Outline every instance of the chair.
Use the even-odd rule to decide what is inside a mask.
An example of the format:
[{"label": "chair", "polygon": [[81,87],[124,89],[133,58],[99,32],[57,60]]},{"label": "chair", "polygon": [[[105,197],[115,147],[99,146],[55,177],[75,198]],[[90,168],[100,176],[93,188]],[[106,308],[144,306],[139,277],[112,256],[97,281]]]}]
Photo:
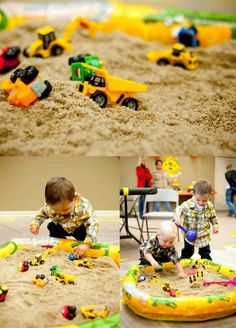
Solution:
[{"label": "chair", "polygon": [[[151,195],[146,195],[144,206],[145,213],[142,217],[142,224],[141,226],[142,236],[145,231],[147,233],[147,237],[149,240],[149,232],[154,231],[154,228],[149,228],[148,223],[149,220],[166,220],[166,219],[170,220],[174,218],[174,213],[172,212],[162,211],[158,212],[154,211],[147,212],[146,209],[149,208],[150,203],[161,202],[166,202],[175,203],[175,207],[177,207],[179,202],[179,196],[177,191],[172,189],[162,188],[158,188],[158,190],[157,194]],[[146,229],[144,232],[144,222],[146,225]],[[178,241],[179,239],[179,230],[178,232]],[[155,233],[157,229],[155,227]]]},{"label": "chair", "polygon": [[[141,243],[143,240],[141,226],[137,210],[137,205],[139,200],[139,196],[135,196],[129,195],[130,196],[127,196],[128,215],[127,214],[128,219],[131,218],[135,218],[137,223],[137,226],[134,226],[128,225],[129,227],[140,232],[140,236],[139,239]],[[125,238],[125,237],[129,238],[130,232],[126,230],[125,212],[124,209],[124,198],[123,195],[120,199],[120,218],[122,219],[122,223],[120,229],[120,233],[124,227],[126,231],[126,236],[121,236],[121,238]]]}]

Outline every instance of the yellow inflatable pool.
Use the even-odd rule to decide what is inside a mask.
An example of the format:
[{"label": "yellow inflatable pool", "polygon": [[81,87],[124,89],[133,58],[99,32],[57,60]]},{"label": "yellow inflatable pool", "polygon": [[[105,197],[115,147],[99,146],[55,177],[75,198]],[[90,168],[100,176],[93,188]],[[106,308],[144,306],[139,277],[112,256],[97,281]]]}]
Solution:
[{"label": "yellow inflatable pool", "polygon": [[[137,278],[138,280],[140,265],[135,265],[130,268],[123,280],[123,288],[124,302],[129,306],[132,311],[141,316],[150,319],[168,321],[201,321],[224,317],[236,313],[236,291],[233,286],[231,293],[195,297],[193,296],[166,297],[162,297],[148,294],[143,292],[137,288]],[[201,260],[201,263],[205,264],[208,268],[216,271],[230,277],[236,277],[236,272],[226,266],[217,264],[207,260]],[[189,260],[181,260],[182,266],[193,265],[196,260],[193,259]],[[169,268],[173,267],[173,263],[164,263],[162,268]]]}]

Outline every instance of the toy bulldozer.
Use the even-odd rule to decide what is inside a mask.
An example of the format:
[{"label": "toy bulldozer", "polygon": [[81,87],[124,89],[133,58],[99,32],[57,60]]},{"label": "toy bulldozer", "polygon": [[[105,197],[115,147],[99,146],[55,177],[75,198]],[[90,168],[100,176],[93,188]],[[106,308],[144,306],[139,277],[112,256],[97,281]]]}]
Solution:
[{"label": "toy bulldozer", "polygon": [[138,101],[134,97],[137,92],[147,92],[147,86],[128,80],[113,76],[112,76],[104,69],[99,68],[82,63],[77,63],[77,68],[79,76],[86,76],[85,71],[91,70],[93,73],[88,82],[82,79],[83,81],[79,86],[79,90],[83,95],[88,96],[92,99],[102,108],[106,107],[107,103],[115,103],[124,106],[131,108],[129,109],[138,110]]},{"label": "toy bulldozer", "polygon": [[70,40],[73,33],[76,28],[85,28],[89,29],[90,36],[94,36],[95,31],[93,27],[95,23],[90,21],[85,18],[78,16],[71,22],[66,26],[62,37],[57,39],[56,37],[54,28],[50,26],[46,26],[41,28],[37,30],[38,35],[38,39],[35,41],[28,47],[24,49],[23,54],[27,57],[38,57],[47,58],[51,56],[57,56],[61,55],[64,51],[68,51],[72,50],[72,46]]}]

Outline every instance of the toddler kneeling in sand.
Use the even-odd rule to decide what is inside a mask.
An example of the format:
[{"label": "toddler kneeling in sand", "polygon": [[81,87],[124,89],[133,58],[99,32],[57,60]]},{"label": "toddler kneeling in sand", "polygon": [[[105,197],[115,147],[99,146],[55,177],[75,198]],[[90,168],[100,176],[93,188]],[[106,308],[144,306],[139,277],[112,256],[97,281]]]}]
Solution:
[{"label": "toddler kneeling in sand", "polygon": [[151,264],[154,269],[158,269],[161,268],[161,263],[168,262],[172,261],[175,266],[177,273],[177,275],[180,279],[187,276],[184,271],[182,266],[180,263],[180,258],[175,248],[174,244],[177,234],[177,227],[173,222],[169,221],[161,221],[160,225],[156,235],[151,237],[146,241],[140,245],[139,249],[141,258],[140,259],[140,265],[147,265]]}]

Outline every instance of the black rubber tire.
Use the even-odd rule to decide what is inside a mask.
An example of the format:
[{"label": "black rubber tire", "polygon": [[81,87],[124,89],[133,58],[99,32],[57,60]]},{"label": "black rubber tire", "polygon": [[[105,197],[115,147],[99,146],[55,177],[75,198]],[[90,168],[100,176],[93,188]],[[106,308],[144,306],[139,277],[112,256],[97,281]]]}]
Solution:
[{"label": "black rubber tire", "polygon": [[15,83],[16,79],[19,78],[20,78],[24,75],[25,71],[24,69],[20,68],[16,70],[10,75],[10,79],[12,83]]},{"label": "black rubber tire", "polygon": [[99,106],[102,108],[106,107],[107,101],[108,100],[106,94],[105,94],[101,92],[96,92],[96,93],[91,96],[91,97],[98,105]]},{"label": "black rubber tire", "polygon": [[47,87],[40,97],[37,98],[40,100],[41,100],[48,97],[52,89],[52,87],[49,81],[45,80],[44,83],[46,86]]},{"label": "black rubber tire", "polygon": [[136,111],[138,108],[138,101],[134,98],[127,98],[122,102],[122,106],[125,106],[131,109]]},{"label": "black rubber tire", "polygon": [[15,59],[20,53],[20,49],[19,47],[15,47],[15,46],[10,48],[5,52],[4,57],[6,59]]},{"label": "black rubber tire", "polygon": [[29,58],[29,56],[27,52],[28,48],[25,48],[23,51],[23,55],[28,58]]},{"label": "black rubber tire", "polygon": [[169,61],[166,59],[162,59],[158,60],[157,64],[161,66],[165,66],[169,64]]},{"label": "black rubber tire", "polygon": [[80,54],[76,56],[74,56],[69,58],[68,63],[70,65],[73,63],[81,62],[84,63],[86,62],[85,58],[86,56],[90,56],[92,54]]},{"label": "black rubber tire", "polygon": [[53,46],[51,50],[51,54],[54,56],[58,56],[62,54],[64,50],[61,46],[56,45],[54,46]]},{"label": "black rubber tire", "polygon": [[67,319],[70,320],[71,320],[76,316],[72,313],[68,313],[67,315]]},{"label": "black rubber tire", "polygon": [[22,82],[26,84],[27,85],[31,83],[37,76],[39,72],[37,68],[35,66],[31,65],[32,66],[29,66],[25,68],[25,72],[23,76],[21,78]]}]

